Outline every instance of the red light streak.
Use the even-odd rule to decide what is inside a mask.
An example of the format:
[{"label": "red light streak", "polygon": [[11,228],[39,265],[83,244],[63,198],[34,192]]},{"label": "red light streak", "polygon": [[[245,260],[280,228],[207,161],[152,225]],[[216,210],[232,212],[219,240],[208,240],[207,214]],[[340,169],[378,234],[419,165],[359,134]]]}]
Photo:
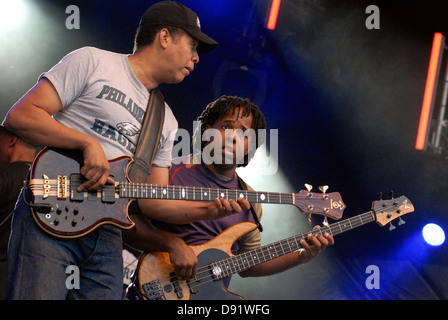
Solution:
[{"label": "red light streak", "polygon": [[271,8],[267,25],[267,27],[269,30],[273,30],[275,29],[279,11],[281,0],[272,0]]},{"label": "red light streak", "polygon": [[415,148],[418,150],[423,150],[425,145],[426,137],[428,126],[434,90],[437,72],[438,65],[442,43],[443,35],[440,33],[435,33],[434,36],[433,43],[430,60],[427,77],[420,119],[418,131]]}]

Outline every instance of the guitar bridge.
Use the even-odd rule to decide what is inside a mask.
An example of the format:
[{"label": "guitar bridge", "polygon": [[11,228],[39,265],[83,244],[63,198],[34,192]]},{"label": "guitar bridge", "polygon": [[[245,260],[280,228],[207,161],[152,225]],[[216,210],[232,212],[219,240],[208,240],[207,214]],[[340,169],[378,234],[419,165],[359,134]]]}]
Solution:
[{"label": "guitar bridge", "polygon": [[159,281],[160,280],[154,280],[149,282],[142,285],[142,287],[148,300],[166,300],[162,287]]},{"label": "guitar bridge", "polygon": [[49,196],[51,187],[50,180],[48,176],[44,174],[42,175],[43,177],[43,199],[45,199]]}]

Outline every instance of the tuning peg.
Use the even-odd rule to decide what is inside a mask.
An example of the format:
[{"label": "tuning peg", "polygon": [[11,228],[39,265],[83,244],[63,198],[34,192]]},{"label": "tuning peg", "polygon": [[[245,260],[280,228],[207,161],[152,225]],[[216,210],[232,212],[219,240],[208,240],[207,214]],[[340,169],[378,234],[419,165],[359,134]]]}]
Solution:
[{"label": "tuning peg", "polygon": [[382,192],[378,192],[380,193],[377,193],[377,200],[382,200]]},{"label": "tuning peg", "polygon": [[319,189],[323,194],[327,193],[325,192],[330,188],[326,185],[324,186],[320,186]]},{"label": "tuning peg", "polygon": [[398,225],[400,226],[406,223],[400,216],[399,219]]},{"label": "tuning peg", "polygon": [[322,223],[325,227],[329,227],[330,226],[326,215],[325,214],[324,219]]},{"label": "tuning peg", "polygon": [[389,194],[391,199],[395,198],[394,197],[394,193],[392,189]]},{"label": "tuning peg", "polygon": [[393,225],[390,221],[390,224],[389,231],[391,231],[395,229],[395,225],[394,227]]},{"label": "tuning peg", "polygon": [[306,189],[310,192],[312,190],[313,186],[308,184],[306,184],[304,185]]}]

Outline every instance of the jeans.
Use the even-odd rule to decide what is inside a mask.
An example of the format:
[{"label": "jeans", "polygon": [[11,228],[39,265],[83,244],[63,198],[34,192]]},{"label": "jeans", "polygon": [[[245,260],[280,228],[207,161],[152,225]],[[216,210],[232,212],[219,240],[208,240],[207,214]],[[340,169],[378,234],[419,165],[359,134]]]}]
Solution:
[{"label": "jeans", "polygon": [[83,237],[72,239],[65,239],[54,237],[41,230],[33,218],[29,206],[25,204],[20,196],[13,219],[7,262],[6,295],[7,299],[46,300],[79,299],[97,300],[102,299],[112,300],[121,299],[123,284],[123,270],[121,230],[111,225],[102,225]]}]

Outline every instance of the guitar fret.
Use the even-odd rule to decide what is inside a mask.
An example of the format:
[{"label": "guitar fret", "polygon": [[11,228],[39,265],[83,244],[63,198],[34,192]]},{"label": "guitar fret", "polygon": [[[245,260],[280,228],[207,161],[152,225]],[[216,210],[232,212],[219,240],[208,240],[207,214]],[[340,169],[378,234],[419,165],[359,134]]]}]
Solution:
[{"label": "guitar fret", "polygon": [[300,249],[301,247],[301,246],[299,242],[298,237],[294,237],[293,239],[296,247],[297,247],[297,249],[293,251],[296,251]]},{"label": "guitar fret", "polygon": [[227,264],[226,262],[223,266],[224,266],[224,269],[223,270],[225,271],[224,276],[227,276],[233,274],[232,270],[231,265],[228,260],[227,262],[226,260]]},{"label": "guitar fret", "polygon": [[268,251],[270,258],[273,258],[277,256],[275,252],[274,256],[271,252],[272,249],[276,249],[272,247],[272,245],[271,245],[269,246],[268,247]]},{"label": "guitar fret", "polygon": [[248,254],[250,254],[252,258],[253,263],[253,267],[254,266],[258,264],[257,261],[261,260],[259,258],[259,254],[256,252],[259,250],[255,250],[253,254],[249,252]]},{"label": "guitar fret", "polygon": [[244,260],[244,255],[237,255],[235,261],[235,270],[239,270],[235,272],[238,272],[240,270],[244,269],[245,265]]},{"label": "guitar fret", "polygon": [[292,253],[294,251],[296,251],[300,249],[300,245],[298,243],[296,238],[294,236],[293,241],[294,239],[293,246],[291,248]]},{"label": "guitar fret", "polygon": [[280,242],[278,243],[282,253],[280,254],[283,255],[285,253],[282,242]]},{"label": "guitar fret", "polygon": [[[265,203],[294,204],[303,212],[302,206],[306,206],[300,202],[304,201],[310,201],[315,208],[315,212],[320,212],[321,208],[324,204],[315,203],[322,200],[316,196],[312,197],[306,200],[302,200],[303,194],[301,198],[297,198],[297,194],[291,193],[281,193],[263,192],[251,190],[244,190],[226,189],[186,186],[162,185],[155,185],[142,183],[122,182],[118,184],[118,197],[140,199],[138,198],[155,199],[164,199],[202,201],[212,201],[216,198],[235,199],[243,198],[252,203]],[[332,228],[327,231],[332,234],[343,232],[346,227],[345,225],[334,224]],[[347,227],[352,228],[353,221],[347,221]],[[361,223],[364,222],[365,217],[361,217]]]},{"label": "guitar fret", "polygon": [[232,271],[232,275],[234,273],[237,273],[237,269],[235,268],[235,264],[232,260],[232,263],[229,264],[230,270]]},{"label": "guitar fret", "polygon": [[119,184],[119,196],[127,198],[169,199],[180,199],[198,201],[212,201],[216,198],[234,199],[243,198],[247,199],[249,202],[264,203],[295,204],[294,194],[284,193],[277,193],[241,190],[210,188],[197,187],[179,186],[168,185],[166,186],[140,183],[123,182]]}]

